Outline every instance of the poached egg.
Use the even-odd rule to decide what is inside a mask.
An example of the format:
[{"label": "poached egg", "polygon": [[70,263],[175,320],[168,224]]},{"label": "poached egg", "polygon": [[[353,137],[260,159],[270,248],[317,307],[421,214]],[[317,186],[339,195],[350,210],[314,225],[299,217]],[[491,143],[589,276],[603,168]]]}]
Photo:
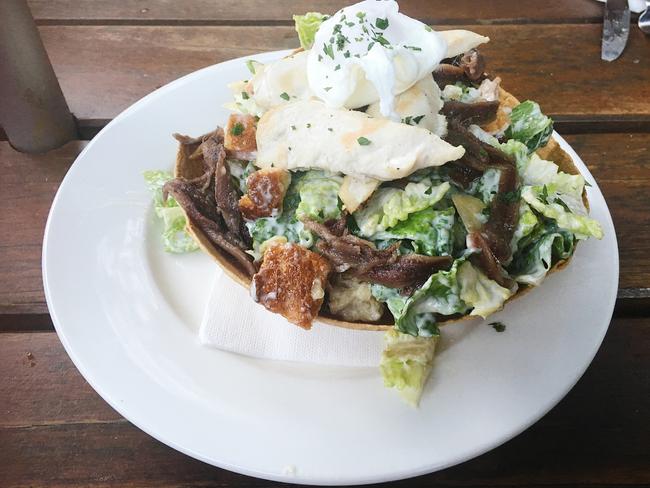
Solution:
[{"label": "poached egg", "polygon": [[310,89],[319,98],[332,108],[357,108],[379,101],[380,114],[398,122],[400,118],[395,109],[395,96],[407,90],[430,73],[447,54],[447,43],[443,37],[425,24],[400,13],[398,5],[394,0],[366,0],[342,9],[320,25],[316,34],[314,44],[307,58],[307,76]]}]

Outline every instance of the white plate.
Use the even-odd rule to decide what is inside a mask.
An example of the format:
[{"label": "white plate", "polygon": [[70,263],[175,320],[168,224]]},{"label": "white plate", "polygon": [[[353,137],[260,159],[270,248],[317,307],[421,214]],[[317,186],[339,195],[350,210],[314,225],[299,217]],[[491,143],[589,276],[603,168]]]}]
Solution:
[{"label": "white plate", "polygon": [[[116,117],[81,153],[63,181],[51,209],[44,240],[43,267],[46,299],[58,334],[72,360],[89,383],[118,412],[155,438],[189,455],[228,470],[268,479],[315,484],[369,483],[404,478],[442,469],[479,455],[513,437],[539,419],[564,396],[586,370],[606,332],[616,296],[618,273],[618,250],[613,226],[604,198],[580,158],[560,139],[592,186],[588,191],[593,216],[603,224],[605,239],[581,243],[567,270],[551,276],[540,289],[514,302],[495,318],[508,324],[505,332],[497,333],[488,325],[475,322],[445,328],[444,342],[418,411],[402,403],[394,392],[384,389],[377,369],[329,367],[264,361],[200,347],[195,335],[214,271],[212,259],[199,253],[177,257],[163,253],[148,194],[141,177],[144,169],[171,168],[177,146],[170,133],[202,134],[225,122],[228,112],[220,106],[230,98],[225,83],[249,76],[241,58],[204,69],[157,90]],[[267,53],[254,57],[266,63],[284,53]]]}]

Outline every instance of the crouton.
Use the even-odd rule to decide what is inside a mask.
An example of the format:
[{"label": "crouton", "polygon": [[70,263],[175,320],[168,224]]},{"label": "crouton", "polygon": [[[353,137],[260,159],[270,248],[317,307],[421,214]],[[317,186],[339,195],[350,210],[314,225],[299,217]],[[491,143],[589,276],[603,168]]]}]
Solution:
[{"label": "crouton", "polygon": [[260,269],[253,277],[251,288],[251,294],[256,301],[272,312],[281,314],[289,321],[305,329],[310,329],[313,319],[317,316],[324,299],[324,291],[331,268],[329,262],[321,256],[297,244],[290,243],[272,245],[265,251]]},{"label": "crouton", "polygon": [[274,168],[269,168],[253,172],[247,177],[247,193],[242,196],[239,201],[239,208],[245,219],[252,220],[263,217],[269,217],[278,215],[282,210],[282,203],[291,180],[290,173],[285,170]]},{"label": "crouton", "polygon": [[249,160],[255,159],[257,150],[256,141],[256,119],[253,115],[237,114],[230,114],[225,132],[224,146],[227,152],[229,157],[236,159]]}]

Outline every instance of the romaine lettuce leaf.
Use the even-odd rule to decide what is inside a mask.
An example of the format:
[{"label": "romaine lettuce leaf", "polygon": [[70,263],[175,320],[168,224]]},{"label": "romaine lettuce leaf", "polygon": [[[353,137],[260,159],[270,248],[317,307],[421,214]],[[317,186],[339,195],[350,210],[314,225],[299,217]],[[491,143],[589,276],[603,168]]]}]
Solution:
[{"label": "romaine lettuce leaf", "polygon": [[517,251],[520,241],[526,236],[530,235],[539,221],[535,214],[525,202],[520,202],[519,217],[517,225],[511,243],[511,251],[513,254]]},{"label": "romaine lettuce leaf", "polygon": [[186,217],[176,201],[170,195],[165,202],[162,196],[162,188],[165,183],[173,178],[172,172],[154,170],[152,171],[145,171],[143,175],[147,186],[152,193],[155,213],[163,222],[163,230],[162,237],[165,251],[172,253],[184,253],[198,250],[199,246],[189,234],[185,231],[186,221]]},{"label": "romaine lettuce leaf", "polygon": [[436,210],[429,208],[410,214],[407,220],[400,222],[395,226],[374,235],[371,240],[403,239],[412,241],[414,251],[419,254],[434,256],[451,255],[453,251],[453,228],[455,221],[455,214],[454,207],[443,210]]},{"label": "romaine lettuce leaf", "polygon": [[473,308],[469,315],[485,317],[501,309],[504,302],[515,292],[501,286],[494,281],[489,279],[479,270],[474,267],[469,261],[465,261],[458,269],[457,277],[460,288],[460,297],[467,305]]},{"label": "romaine lettuce leaf", "polygon": [[303,15],[294,15],[293,19],[295,23],[295,29],[298,34],[301,47],[306,50],[311,49],[314,42],[315,36],[322,22],[326,20],[329,16],[316,12],[309,12]]},{"label": "romaine lettuce leaf", "polygon": [[475,193],[486,205],[490,204],[493,199],[498,192],[499,183],[501,174],[500,170],[493,168],[488,168],[478,180],[478,184]]},{"label": "romaine lettuce leaf", "polygon": [[385,337],[386,346],[383,352],[380,367],[385,387],[397,389],[403,399],[413,406],[417,406],[422,393],[423,388],[432,368],[435,349],[438,337],[414,337],[410,335],[401,333],[393,329],[386,332]]},{"label": "romaine lettuce leaf", "polygon": [[395,327],[398,331],[414,336],[431,337],[439,334],[435,314],[450,315],[457,313],[464,313],[468,307],[460,297],[460,289],[456,277],[458,265],[465,260],[457,259],[449,271],[439,271],[431,276],[424,284],[409,297],[400,295],[398,290],[380,285],[372,284],[371,291],[374,297],[379,301],[386,302],[395,319]]},{"label": "romaine lettuce leaf", "polygon": [[513,109],[510,115],[511,122],[505,132],[506,139],[514,139],[524,143],[527,147],[530,153],[541,147],[545,146],[552,134],[553,130],[553,120],[542,113],[538,104],[529,100],[519,104]]},{"label": "romaine lettuce leaf", "polygon": [[338,195],[341,186],[342,180],[340,176],[318,171],[308,171],[297,185],[300,198],[300,202],[296,210],[296,217],[300,220],[307,218],[321,222],[339,218],[341,214]]},{"label": "romaine lettuce leaf", "polygon": [[557,261],[569,258],[574,252],[574,236],[569,232],[561,230],[554,224],[547,221],[543,224],[538,225],[534,232],[521,240],[518,251],[514,254],[511,264],[507,267],[509,272],[517,282],[535,286],[541,283],[549,270]]},{"label": "romaine lettuce leaf", "polygon": [[543,186],[524,186],[522,190],[522,197],[533,209],[546,217],[555,221],[560,229],[566,230],[574,234],[577,239],[585,239],[589,237],[602,238],[603,234],[602,228],[597,221],[586,216],[572,213],[570,208],[564,201],[565,196],[558,196],[554,190],[553,185],[545,185]]},{"label": "romaine lettuce leaf", "polygon": [[396,226],[399,222],[407,220],[409,215],[432,206],[442,199],[450,188],[449,182],[444,182],[434,187],[429,179],[424,179],[418,183],[412,182],[407,184],[403,190],[395,188],[381,188],[376,191],[364,207],[353,214],[361,236],[370,237],[389,228]]}]

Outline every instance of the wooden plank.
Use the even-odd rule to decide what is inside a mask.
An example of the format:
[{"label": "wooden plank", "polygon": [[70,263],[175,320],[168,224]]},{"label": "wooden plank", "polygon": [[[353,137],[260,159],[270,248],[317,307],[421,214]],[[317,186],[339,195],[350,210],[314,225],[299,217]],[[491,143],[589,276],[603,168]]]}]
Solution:
[{"label": "wooden plank", "polygon": [[[0,192],[6,209],[0,213],[0,250],[0,314],[48,314],[44,298],[41,275],[41,250],[44,227],[53,197],[70,165],[86,142],[72,142],[61,148],[42,155],[30,155],[17,152],[6,142],[0,142]],[[27,328],[32,329],[33,325],[27,324]]]},{"label": "wooden plank", "polygon": [[[164,0],[123,0],[119,2],[108,0],[30,0],[29,4],[36,20],[41,23],[141,23],[192,24],[275,23],[291,23],[292,15],[312,11],[319,11],[330,14],[353,2],[346,0],[302,0],[298,1],[236,0],[195,0],[179,2],[171,2]],[[481,23],[550,22],[602,22],[602,7],[589,0],[550,0],[533,5],[515,0],[493,0],[489,2],[478,2],[474,0],[457,0],[453,2],[430,2],[419,0],[400,0],[400,10],[407,15],[433,23],[472,23],[479,19]]]},{"label": "wooden plank", "polygon": [[[103,483],[136,487],[157,486],[270,486],[267,482],[229,473],[198,462],[173,451],[117,417],[78,376],[53,332],[30,334],[0,334],[0,366],[5,373],[0,384],[0,446],[0,483],[3,487],[24,486],[95,486]],[[650,431],[650,318],[637,319],[615,319],[597,356],[585,375],[565,399],[540,422],[500,448],[462,465],[411,481],[412,486],[550,486],[592,486],[641,485],[650,483],[650,473],[647,462],[647,443]],[[33,351],[35,366],[25,356]],[[11,408],[4,408],[8,399]]]},{"label": "wooden plank", "polygon": [[[42,26],[40,31],[71,109],[84,126],[105,123],[138,99],[160,86],[197,69],[232,58],[266,51],[297,47],[296,33],[289,27],[264,27],[74,26]],[[485,47],[489,69],[503,78],[506,88],[521,99],[529,98],[538,101],[546,113],[559,117],[565,122],[587,118],[625,117],[650,124],[650,63],[646,54],[650,49],[650,39],[633,26],[625,53],[615,63],[606,63],[600,60],[601,25],[546,25],[540,26],[500,25],[496,26],[469,26],[474,30],[491,37],[492,42]]]},{"label": "wooden plank", "polygon": [[[72,143],[47,155],[36,156],[17,153],[5,142],[0,142],[0,170],[3,176],[0,182],[0,192],[11,211],[0,212],[0,228],[12,231],[0,233],[0,274],[4,277],[0,282],[0,330],[6,330],[16,325],[14,318],[2,319],[2,314],[47,314],[47,308],[43,297],[40,266],[42,237],[46,218],[54,194],[67,169],[85,143]],[[621,296],[638,305],[628,304],[628,309],[648,303],[642,301],[650,295],[650,231],[650,134],[585,134],[566,137],[592,171],[604,193],[613,216],[619,241],[621,274],[620,279]],[[29,319],[21,327],[24,331],[51,327],[49,321],[37,322]]]}]

